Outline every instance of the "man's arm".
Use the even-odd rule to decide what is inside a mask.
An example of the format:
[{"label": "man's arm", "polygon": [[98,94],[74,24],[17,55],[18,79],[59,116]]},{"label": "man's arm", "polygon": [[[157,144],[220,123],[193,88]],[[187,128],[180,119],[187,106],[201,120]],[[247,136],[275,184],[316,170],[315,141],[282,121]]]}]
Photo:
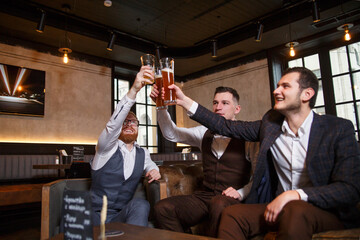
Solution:
[{"label": "man's arm", "polygon": [[149,152],[148,149],[143,148],[143,149],[145,152],[144,170],[146,174],[145,175],[146,178],[148,178],[148,182],[151,183],[152,181],[160,179],[161,177],[158,166],[151,160],[151,157]]},{"label": "man's arm", "polygon": [[329,183],[318,186],[303,188],[303,190],[308,196],[308,202],[324,209],[334,208],[354,204],[360,201],[360,155],[359,146],[354,136],[354,128],[351,121],[342,119],[338,119],[337,121],[328,125],[329,129],[322,130],[329,133],[336,131],[336,134],[330,138],[324,138],[324,143],[321,143],[320,146],[330,145],[325,152],[323,146],[308,165],[310,178],[314,178],[314,174],[319,182],[325,180]]},{"label": "man's arm", "polygon": [[[201,126],[190,128],[183,128],[177,127],[171,119],[170,114],[164,109],[158,109],[157,112],[157,120],[162,133],[165,139],[174,142],[178,142],[198,147],[201,150],[201,145],[202,139],[207,129],[203,126]],[[156,85],[154,85],[152,90],[150,96],[155,103],[157,97],[161,97],[158,90]]]},{"label": "man's arm", "polygon": [[91,163],[92,169],[96,170],[101,168],[106,163],[109,158],[116,150],[117,143],[122,127],[123,123],[127,116],[131,108],[135,102],[136,95],[139,90],[144,86],[143,82],[151,83],[151,81],[143,77],[146,76],[153,78],[154,76],[151,68],[147,66],[143,66],[138,73],[132,86],[128,93],[121,99],[116,108],[105,128],[100,135],[98,141],[96,148],[96,153],[94,159]]},{"label": "man's arm", "polygon": [[158,121],[161,131],[164,137],[168,140],[174,142],[178,142],[198,147],[200,149],[201,149],[201,145],[202,139],[207,129],[205,127],[201,126],[190,128],[183,128],[177,127],[173,121],[172,121],[169,113],[165,110],[159,110],[157,113]]},{"label": "man's arm", "polygon": [[[223,117],[219,115],[214,113],[200,105],[198,105],[195,112],[189,112],[191,118],[196,121],[208,128],[210,130],[221,135],[253,142],[255,141],[259,141],[259,134],[261,123],[261,121],[248,122],[242,121],[237,121],[227,120]],[[180,88],[175,85],[170,85],[169,88],[175,90],[177,99],[177,105],[181,106],[188,111],[193,108],[192,105],[196,103],[182,92]]]}]

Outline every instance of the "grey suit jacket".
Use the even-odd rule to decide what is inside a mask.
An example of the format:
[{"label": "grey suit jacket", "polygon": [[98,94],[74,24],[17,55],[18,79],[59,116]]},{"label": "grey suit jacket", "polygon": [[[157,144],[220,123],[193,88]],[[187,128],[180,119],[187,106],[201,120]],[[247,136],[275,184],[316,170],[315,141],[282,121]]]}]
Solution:
[{"label": "grey suit jacket", "polygon": [[[313,187],[302,188],[308,196],[308,202],[325,210],[335,213],[343,222],[346,227],[360,227],[360,211],[356,206],[360,200],[360,152],[358,144],[354,136],[354,129],[351,121],[328,115],[321,115],[314,114],[314,118],[312,123],[306,160],[306,168]],[[269,202],[275,197],[275,193],[278,181],[274,167],[270,147],[281,133],[281,126],[285,117],[276,111],[271,110],[264,115],[262,120],[252,122],[227,120],[199,105],[198,109],[192,118],[207,127],[211,130],[225,136],[242,139],[248,141],[260,141],[260,148],[251,191],[246,201],[248,203],[264,203]]]}]

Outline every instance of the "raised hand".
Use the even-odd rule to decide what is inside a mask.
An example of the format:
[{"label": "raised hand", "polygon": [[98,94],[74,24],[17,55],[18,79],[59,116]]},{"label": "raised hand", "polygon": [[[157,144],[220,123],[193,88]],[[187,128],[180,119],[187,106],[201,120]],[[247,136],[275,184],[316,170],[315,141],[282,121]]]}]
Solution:
[{"label": "raised hand", "polygon": [[[135,100],[137,92],[139,92],[144,85],[145,87],[145,83],[150,84],[154,83],[153,82],[154,77],[154,73],[151,67],[149,66],[142,66],[140,70],[137,74],[134,82],[131,88],[128,93],[128,97]],[[146,75],[149,78],[145,78]]]},{"label": "raised hand", "polygon": [[156,84],[155,85],[154,83],[153,88],[150,94],[151,99],[155,102],[156,102],[157,97],[162,97],[158,95],[160,94],[158,93],[160,93],[158,88]]},{"label": "raised hand", "polygon": [[177,105],[182,106],[184,109],[189,110],[193,102],[193,100],[186,96],[179,87],[174,84],[173,84],[168,87],[169,89],[173,89],[175,90],[176,98],[177,98],[176,101]]}]

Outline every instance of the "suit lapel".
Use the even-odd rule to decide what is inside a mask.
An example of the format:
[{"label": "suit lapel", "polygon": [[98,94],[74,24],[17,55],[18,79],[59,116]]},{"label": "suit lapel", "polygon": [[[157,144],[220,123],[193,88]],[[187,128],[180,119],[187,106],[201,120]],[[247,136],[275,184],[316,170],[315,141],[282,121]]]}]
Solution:
[{"label": "suit lapel", "polygon": [[324,128],[321,120],[321,116],[317,115],[319,114],[314,113],[314,118],[311,126],[309,140],[306,158],[306,164],[307,168],[309,168],[309,164],[312,160],[319,148],[319,146],[320,142],[323,137],[324,132]]}]

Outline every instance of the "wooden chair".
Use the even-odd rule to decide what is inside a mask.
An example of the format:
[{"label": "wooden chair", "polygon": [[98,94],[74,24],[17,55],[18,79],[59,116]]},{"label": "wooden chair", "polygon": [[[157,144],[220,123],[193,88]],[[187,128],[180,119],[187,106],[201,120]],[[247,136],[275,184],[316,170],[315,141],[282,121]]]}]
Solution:
[{"label": "wooden chair", "polygon": [[41,224],[41,239],[48,239],[54,236],[59,233],[61,213],[62,203],[63,197],[63,193],[65,189],[71,190],[84,191],[89,191],[91,184],[91,178],[80,178],[78,179],[62,179],[51,182],[43,185],[42,190],[42,201]]}]

